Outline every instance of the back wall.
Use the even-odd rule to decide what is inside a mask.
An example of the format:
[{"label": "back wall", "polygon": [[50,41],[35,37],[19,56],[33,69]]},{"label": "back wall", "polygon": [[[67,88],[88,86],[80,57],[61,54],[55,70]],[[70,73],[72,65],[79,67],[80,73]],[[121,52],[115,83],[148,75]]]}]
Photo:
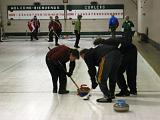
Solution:
[{"label": "back wall", "polygon": [[[29,31],[27,27],[27,24],[28,20],[11,20],[11,25],[9,26],[7,26],[7,20],[8,22],[7,15],[7,6],[10,5],[33,5],[34,0],[4,0],[0,0],[1,2],[1,6],[2,20],[5,32],[8,33],[24,33],[27,31]],[[97,0],[98,4],[124,4],[124,16],[127,15],[129,15],[131,20],[133,21],[137,29],[137,7],[133,4],[131,0]],[[107,32],[108,30],[108,19],[98,20],[83,20],[82,18],[82,32]],[[62,22],[63,32],[73,32],[72,20],[60,20],[61,24]],[[64,5],[63,0],[39,0],[39,2],[43,5]],[[91,4],[89,3],[93,0],[68,0],[68,5],[76,5]],[[48,32],[48,27],[49,19],[47,20],[40,20],[41,24],[40,32]],[[121,26],[123,19],[119,19],[120,25]],[[118,31],[122,30],[120,26],[118,29]]]}]

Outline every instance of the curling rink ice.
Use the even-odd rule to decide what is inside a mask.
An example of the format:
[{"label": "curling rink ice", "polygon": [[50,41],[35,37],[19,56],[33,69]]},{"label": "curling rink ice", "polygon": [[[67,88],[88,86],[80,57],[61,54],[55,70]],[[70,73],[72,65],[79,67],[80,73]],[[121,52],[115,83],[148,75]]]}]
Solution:
[{"label": "curling rink ice", "polygon": [[[48,51],[48,47],[54,47],[54,43],[49,43],[41,38],[40,40],[31,42],[24,40],[7,40],[6,42],[0,43],[0,120],[160,120],[160,78],[154,71],[151,67],[144,59],[139,53],[138,56],[138,69],[137,82],[138,94],[137,96],[133,96],[121,98],[120,97],[113,100],[113,103],[97,103],[95,99],[102,97],[102,93],[100,91],[98,87],[94,91],[92,96],[89,101],[85,101],[80,97],[76,95],[76,88],[72,82],[69,77],[68,80],[67,89],[70,90],[70,93],[66,95],[52,94],[52,86],[51,77],[47,68],[45,61],[45,56]],[[77,83],[79,85],[84,84],[91,85],[89,77],[87,73],[87,68],[85,64],[81,58],[80,60],[76,61],[76,67],[74,71],[73,78]],[[113,110],[114,102],[119,99],[125,99],[130,106],[129,112],[122,113],[118,113]],[[93,47],[93,38],[81,38],[80,43],[80,49],[85,48]],[[59,43],[64,44],[68,46],[73,47],[75,38],[70,39],[61,39]],[[117,86],[116,88],[116,93],[120,91]]]}]

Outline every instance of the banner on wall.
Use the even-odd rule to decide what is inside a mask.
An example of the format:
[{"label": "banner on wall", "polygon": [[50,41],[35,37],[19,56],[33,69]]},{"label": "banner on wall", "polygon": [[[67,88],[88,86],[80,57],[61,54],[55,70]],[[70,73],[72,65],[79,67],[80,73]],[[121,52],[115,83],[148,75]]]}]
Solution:
[{"label": "banner on wall", "polygon": [[67,19],[77,19],[77,15],[82,15],[83,17],[83,19],[106,19],[111,18],[109,17],[113,14],[118,18],[123,18],[124,16],[124,5],[68,5],[67,8]]},{"label": "banner on wall", "polygon": [[8,19],[18,20],[31,19],[36,15],[38,19],[49,19],[50,16],[53,16],[53,19],[57,14],[59,17],[59,19],[64,19],[64,6],[62,5],[43,5],[39,6],[27,5],[19,5],[15,6],[8,6]]},{"label": "banner on wall", "polygon": [[[49,19],[50,15],[51,16],[54,18],[57,14],[59,17],[59,19],[64,19],[64,6],[62,5],[43,5],[39,6],[27,5],[14,5],[12,6],[8,6],[8,19],[18,20],[22,20],[31,19],[36,15],[38,19]],[[83,17],[83,19],[108,19],[113,13],[118,18],[123,18],[124,16],[124,5],[117,5],[113,4],[111,5],[67,5],[67,19],[77,19],[77,15],[82,15]]]}]

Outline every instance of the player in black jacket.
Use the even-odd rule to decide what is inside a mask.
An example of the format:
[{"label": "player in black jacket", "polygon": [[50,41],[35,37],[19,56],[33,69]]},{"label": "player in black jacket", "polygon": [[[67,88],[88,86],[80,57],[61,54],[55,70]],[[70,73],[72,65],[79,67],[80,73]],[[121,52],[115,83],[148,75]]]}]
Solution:
[{"label": "player in black jacket", "polygon": [[[112,102],[112,99],[116,97],[114,96],[115,88],[117,77],[118,68],[119,68],[121,61],[121,54],[119,50],[117,50],[117,48],[113,46],[107,45],[99,45],[99,46],[95,48],[85,49],[81,50],[80,53],[81,57],[83,58],[85,62],[88,67],[88,73],[89,73],[92,84],[92,89],[95,89],[97,86],[99,84],[101,90],[104,95],[104,97],[96,100],[98,101],[96,102]],[[107,80],[109,77],[109,89],[107,85]],[[96,71],[96,70],[96,66],[98,66],[98,75]],[[98,81],[98,84],[97,83]]]},{"label": "player in black jacket", "polygon": [[[120,93],[116,94],[116,96],[129,96],[131,94],[136,95],[137,93],[137,86],[136,82],[137,70],[137,50],[136,46],[129,41],[125,38],[123,37],[119,37],[114,39],[110,38],[106,40],[102,39],[97,39],[94,41],[94,45],[104,44],[108,45],[112,45],[116,47],[118,47],[121,43],[121,47],[119,48],[123,56],[122,58],[122,62],[121,64],[118,72],[118,76],[117,83],[120,89],[121,89]],[[127,85],[123,74],[126,72],[127,78]],[[127,90],[128,86],[130,90],[130,91]]]}]

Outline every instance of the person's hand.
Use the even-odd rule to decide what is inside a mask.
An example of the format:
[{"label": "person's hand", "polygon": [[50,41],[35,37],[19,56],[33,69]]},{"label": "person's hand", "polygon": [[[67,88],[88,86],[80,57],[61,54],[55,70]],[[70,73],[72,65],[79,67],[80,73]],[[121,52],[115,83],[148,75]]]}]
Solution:
[{"label": "person's hand", "polygon": [[69,77],[73,76],[72,75],[72,73],[68,72],[65,74]]},{"label": "person's hand", "polygon": [[55,28],[52,27],[49,29],[53,30]]},{"label": "person's hand", "polygon": [[92,82],[92,89],[96,89],[96,88],[98,85],[98,83],[96,82]]}]

